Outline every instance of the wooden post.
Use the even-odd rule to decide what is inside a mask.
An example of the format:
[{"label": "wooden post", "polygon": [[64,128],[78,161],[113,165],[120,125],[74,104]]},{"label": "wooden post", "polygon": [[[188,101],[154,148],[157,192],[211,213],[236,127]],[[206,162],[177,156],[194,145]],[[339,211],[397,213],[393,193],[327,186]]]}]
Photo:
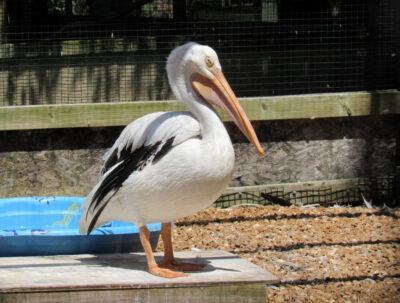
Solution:
[{"label": "wooden post", "polygon": [[[395,54],[395,85],[398,90],[400,90],[400,24],[399,20],[400,12],[400,0],[391,0],[391,8],[393,9],[394,31],[393,35],[395,40],[394,42]],[[395,199],[398,204],[400,200],[400,132],[398,130],[396,140],[396,178],[395,183],[396,193]]]},{"label": "wooden post", "polygon": [[393,21],[394,19],[394,28],[395,50],[395,58],[396,86],[399,91],[400,89],[400,23],[399,19],[400,13],[400,1],[398,0],[392,0],[392,6],[394,10]]},{"label": "wooden post", "polygon": [[7,25],[8,21],[7,10],[6,0],[0,0],[0,44],[2,43],[6,43],[7,37]]},{"label": "wooden post", "polygon": [[396,205],[399,205],[400,199],[400,132],[398,131],[396,139],[396,170],[395,189],[396,190],[395,195]]},{"label": "wooden post", "polygon": [[377,13],[378,9],[377,0],[368,0],[368,7],[367,30],[368,35],[367,44],[367,66],[366,70],[367,72],[368,90],[376,90],[376,49],[377,40],[376,42],[377,34]]}]

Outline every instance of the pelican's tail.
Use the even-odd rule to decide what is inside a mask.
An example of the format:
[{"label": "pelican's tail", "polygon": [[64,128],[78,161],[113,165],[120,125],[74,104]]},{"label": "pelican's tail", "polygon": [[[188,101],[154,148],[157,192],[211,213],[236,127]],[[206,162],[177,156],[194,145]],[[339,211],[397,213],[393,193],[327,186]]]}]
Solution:
[{"label": "pelican's tail", "polygon": [[85,202],[82,206],[82,215],[80,219],[79,225],[80,233],[83,234],[89,235],[93,229],[94,229],[101,225],[98,212],[94,211],[93,207],[92,207],[95,194],[101,184],[101,180],[91,191],[85,198]]},{"label": "pelican's tail", "polygon": [[105,186],[104,182],[107,182],[107,178],[110,173],[113,169],[120,164],[117,164],[104,174],[100,180],[92,190],[87,196],[84,203],[82,207],[82,215],[80,221],[80,232],[83,234],[89,235],[92,230],[104,224],[109,221],[107,218],[108,217],[103,211],[112,197],[115,195],[119,188],[109,190],[109,192],[105,193],[102,190]]},{"label": "pelican's tail", "polygon": [[93,190],[88,194],[90,195],[86,196],[84,204],[82,206],[82,215],[80,219],[79,224],[80,233],[88,235],[90,233],[89,228],[90,224],[92,220],[91,216],[89,214],[89,206],[91,203],[93,195],[94,190]]}]

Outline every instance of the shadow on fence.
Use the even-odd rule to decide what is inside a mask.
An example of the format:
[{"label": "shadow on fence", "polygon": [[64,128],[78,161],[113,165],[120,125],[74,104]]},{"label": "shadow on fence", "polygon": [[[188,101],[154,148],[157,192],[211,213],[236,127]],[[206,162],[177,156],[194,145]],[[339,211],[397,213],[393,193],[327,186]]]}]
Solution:
[{"label": "shadow on fence", "polygon": [[249,192],[240,192],[222,195],[215,203],[216,207],[224,208],[242,204],[257,204],[261,205],[276,204],[284,206],[296,205],[300,206],[311,205],[327,206],[340,205],[363,205],[379,207],[394,207],[399,205],[399,198],[397,195],[400,180],[394,176],[386,176],[364,179],[360,179],[357,185],[350,187],[339,189],[335,189],[331,187],[323,187],[315,189],[296,190],[288,191],[283,187]]}]

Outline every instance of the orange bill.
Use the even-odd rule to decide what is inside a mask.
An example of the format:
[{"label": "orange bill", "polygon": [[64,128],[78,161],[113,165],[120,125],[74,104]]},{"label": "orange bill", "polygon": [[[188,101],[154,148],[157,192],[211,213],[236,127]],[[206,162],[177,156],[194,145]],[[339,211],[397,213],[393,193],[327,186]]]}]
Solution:
[{"label": "orange bill", "polygon": [[220,70],[213,71],[214,78],[211,80],[195,72],[191,77],[191,83],[196,92],[206,101],[210,104],[220,107],[227,112],[234,122],[248,139],[255,147],[259,155],[263,156],[265,152],[259,141],[251,124],[247,116],[223,74]]}]

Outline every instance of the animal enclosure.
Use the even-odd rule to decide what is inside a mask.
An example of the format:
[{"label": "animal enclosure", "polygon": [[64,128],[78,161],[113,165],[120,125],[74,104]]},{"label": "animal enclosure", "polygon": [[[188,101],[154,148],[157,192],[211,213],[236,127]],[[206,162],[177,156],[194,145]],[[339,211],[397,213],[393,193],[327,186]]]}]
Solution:
[{"label": "animal enclosure", "polygon": [[[246,176],[247,169],[239,164],[240,173],[232,184],[236,186],[332,179],[358,179],[351,189],[339,188],[347,193],[340,201],[362,201],[360,188],[374,188],[381,200],[395,200],[397,193],[398,138],[392,130],[396,118],[390,114],[399,114],[399,62],[398,47],[399,27],[395,19],[399,9],[397,1],[319,1],[305,2],[292,0],[216,1],[120,1],[116,7],[111,1],[61,0],[19,1],[0,1],[0,123],[4,168],[10,165],[9,152],[19,152],[17,157],[24,157],[55,144],[53,139],[60,127],[65,139],[78,130],[83,137],[89,134],[83,127],[114,127],[110,135],[117,133],[119,127],[147,113],[159,110],[181,110],[182,105],[165,100],[175,99],[168,85],[165,69],[166,57],[172,48],[188,41],[210,44],[218,53],[225,73],[251,120],[255,121],[270,154],[268,159],[250,165],[261,167],[256,175]],[[51,149],[45,154],[60,164],[54,168],[38,163],[31,173],[46,175],[59,174],[63,151],[75,141],[66,139],[64,145],[58,145],[57,151]],[[37,188],[41,192],[67,194],[71,187],[84,194],[93,178],[75,177],[52,192],[44,186]],[[91,150],[108,146],[112,143],[97,136],[91,144],[79,143],[75,148],[87,150],[87,157],[93,158]],[[305,195],[318,197],[309,201],[337,201],[329,186]],[[238,153],[248,153],[247,149],[240,151],[243,141],[234,128],[228,126]],[[309,155],[320,154],[313,171],[298,159],[310,162],[312,157],[300,155],[303,148]],[[9,196],[17,191],[17,185],[2,185],[2,196]],[[277,196],[297,200],[278,187]],[[1,179],[14,179],[13,173],[5,169]],[[327,140],[331,140],[341,157],[337,158]],[[282,143],[288,146],[284,151],[286,165],[282,164]],[[23,130],[34,130],[35,144],[28,143],[34,138]],[[95,171],[94,167],[83,166],[81,170]],[[37,183],[41,177],[29,177]],[[21,182],[27,189],[33,184]]]},{"label": "animal enclosure", "polygon": [[0,12],[0,106],[144,101],[149,100],[167,100],[173,98],[166,79],[165,66],[166,58],[171,49],[190,40],[212,46],[218,52],[225,74],[239,97],[253,97],[298,94],[391,89],[398,87],[398,56],[396,52],[396,1],[385,0],[327,1],[264,0],[232,1],[177,1],[167,0],[145,1],[118,1],[118,6],[109,1],[68,0],[54,1],[50,0],[30,1],[2,1]]},{"label": "animal enclosure", "polygon": [[[3,167],[15,166],[15,157],[26,162],[39,151],[56,161],[51,167],[39,161],[26,176],[20,178],[7,168],[0,173],[4,181],[0,189],[2,196],[13,196],[22,190],[27,194],[67,194],[72,191],[85,195],[93,181],[97,166],[80,164],[80,160],[66,151],[72,146],[74,156],[80,148],[90,163],[99,156],[92,151],[109,147],[113,142],[100,134],[105,132],[112,138],[120,131],[120,127],[145,114],[160,110],[182,110],[183,106],[169,100],[174,98],[169,87],[165,70],[166,57],[172,48],[191,40],[210,45],[218,52],[225,74],[252,121],[257,121],[256,126],[269,154],[264,160],[255,160],[235,129],[227,124],[239,155],[247,155],[231,185],[236,186],[301,182],[313,180],[355,179],[350,187],[333,188],[329,185],[293,196],[293,191],[281,185],[272,189],[272,194],[280,198],[308,203],[362,203],[362,195],[381,201],[395,201],[398,194],[396,167],[399,163],[398,138],[395,132],[396,119],[393,114],[399,114],[399,27],[395,19],[399,9],[397,2],[388,0],[326,1],[265,0],[243,1],[119,1],[117,6],[112,1],[62,0],[19,1],[1,1],[0,10],[0,130]],[[240,201],[270,203],[256,191],[255,198],[244,198],[230,195],[220,198],[221,206]],[[63,165],[66,160],[81,173],[89,169],[91,175],[77,175]],[[42,179],[56,180],[62,170],[62,181],[50,188]],[[63,136],[65,144],[55,141],[57,134]],[[90,136],[94,139],[89,143],[84,136]],[[305,154],[322,155],[316,158]],[[13,182],[17,177],[20,184]]]},{"label": "animal enclosure", "polygon": [[[275,302],[300,301],[306,298],[312,301],[382,299],[395,302],[399,287],[399,210],[400,192],[400,142],[399,132],[400,96],[400,1],[394,0],[183,0],[0,0],[0,198],[23,197],[41,201],[58,200],[57,196],[86,196],[97,182],[103,156],[128,123],[148,113],[185,110],[183,104],[176,102],[168,82],[165,66],[167,57],[172,49],[189,41],[210,45],[218,54],[225,75],[250,119],[266,153],[265,158],[258,158],[253,148],[227,115],[220,113],[232,141],[236,156],[236,168],[230,185],[212,208],[177,221],[174,231],[177,249],[194,249],[190,256],[201,255],[213,258],[209,272],[200,273],[204,277],[213,272],[215,280],[206,281],[210,298],[231,296],[233,302],[252,297],[255,302],[265,301],[266,283],[276,283],[267,287],[268,300]],[[179,296],[185,302],[204,290],[196,277],[188,284],[171,287],[143,285],[144,256],[130,254],[125,256],[48,257],[1,259],[0,276],[8,277],[6,288],[0,278],[0,302],[5,292],[11,302],[32,295],[31,300],[42,301],[42,290],[51,301],[67,298],[74,302],[123,297],[137,293],[141,298]],[[263,278],[251,286],[235,268],[219,271],[228,259],[195,249],[221,249],[238,255],[277,275],[280,280]],[[18,216],[13,228],[1,227],[3,235],[12,236],[16,229],[28,233],[48,233],[54,223],[28,229]],[[59,212],[54,225],[77,222],[77,204]],[[215,282],[230,278],[240,279],[225,289],[224,283],[208,287]],[[42,204],[40,214],[46,216],[50,205]],[[16,217],[13,209],[0,216]],[[37,278],[34,284],[27,272]]]}]

